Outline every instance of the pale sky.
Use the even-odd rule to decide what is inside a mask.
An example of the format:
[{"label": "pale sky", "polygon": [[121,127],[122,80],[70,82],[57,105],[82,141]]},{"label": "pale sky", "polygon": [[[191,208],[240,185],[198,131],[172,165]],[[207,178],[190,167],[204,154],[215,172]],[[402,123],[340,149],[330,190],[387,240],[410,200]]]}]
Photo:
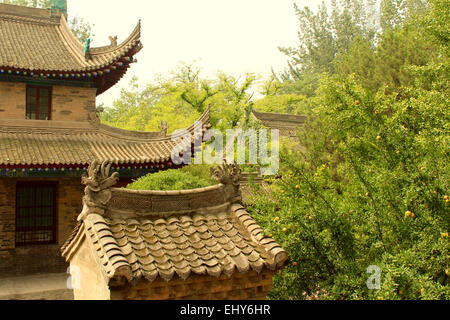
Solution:
[{"label": "pale sky", "polygon": [[142,84],[151,83],[159,74],[166,78],[182,62],[190,63],[196,61],[195,65],[201,68],[203,77],[213,78],[218,70],[239,77],[251,72],[268,78],[273,67],[275,71],[282,71],[286,66],[286,56],[279,51],[278,47],[296,46],[297,42],[298,21],[293,6],[294,1],[301,7],[308,6],[315,11],[322,0],[146,0],[68,0],[68,8],[69,18],[75,16],[82,17],[94,25],[92,47],[109,45],[109,35],[117,35],[119,44],[126,39],[140,19],[142,23],[141,40],[144,47],[136,57],[138,62],[133,64],[121,81],[105,93],[98,97],[98,102],[110,106],[114,100],[120,97],[120,88],[126,88],[131,78],[136,75]]}]

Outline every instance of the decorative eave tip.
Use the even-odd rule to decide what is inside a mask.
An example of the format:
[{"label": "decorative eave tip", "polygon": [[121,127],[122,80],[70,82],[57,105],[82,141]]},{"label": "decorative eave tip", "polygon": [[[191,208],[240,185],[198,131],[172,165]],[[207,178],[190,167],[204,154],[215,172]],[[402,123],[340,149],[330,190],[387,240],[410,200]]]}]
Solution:
[{"label": "decorative eave tip", "polygon": [[90,214],[94,213],[103,215],[107,205],[112,196],[111,187],[115,185],[119,179],[119,172],[114,172],[110,177],[110,169],[111,165],[108,161],[104,161],[100,164],[96,159],[89,166],[88,171],[88,175],[83,174],[81,183],[85,185],[85,194],[83,198],[83,210],[78,217],[78,221],[82,221]]},{"label": "decorative eave tip", "polygon": [[241,172],[239,165],[235,163],[229,164],[224,161],[224,163],[216,168],[211,168],[211,177],[220,183],[224,185],[224,193],[226,200],[234,204],[242,203],[242,196],[240,188]]}]

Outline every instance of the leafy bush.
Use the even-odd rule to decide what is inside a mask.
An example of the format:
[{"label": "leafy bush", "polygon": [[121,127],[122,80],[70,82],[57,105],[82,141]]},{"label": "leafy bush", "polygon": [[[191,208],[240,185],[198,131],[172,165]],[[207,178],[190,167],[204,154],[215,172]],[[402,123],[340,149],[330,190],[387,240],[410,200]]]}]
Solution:
[{"label": "leafy bush", "polygon": [[[363,88],[351,76],[347,80],[324,78],[315,101],[317,106],[308,112],[309,121],[300,134],[300,140],[306,151],[302,153],[284,149],[281,153],[282,179],[273,185],[276,202],[260,199],[250,209],[257,220],[266,227],[266,233],[273,236],[289,253],[292,264],[276,277],[270,297],[280,299],[301,299],[314,296],[321,299],[450,299],[449,272],[449,245],[448,232],[450,227],[449,194],[450,169],[449,152],[450,112],[448,94],[436,91],[429,91],[419,88],[404,88],[387,96],[382,89],[377,95]],[[370,275],[366,271],[371,264],[381,268],[381,289],[369,291],[366,282]]]},{"label": "leafy bush", "polygon": [[209,186],[214,184],[212,180],[207,180],[200,177],[196,176],[189,172],[176,169],[170,169],[170,170],[158,172],[153,174],[149,174],[139,179],[128,185],[127,189],[140,190],[183,190],[199,188]]}]

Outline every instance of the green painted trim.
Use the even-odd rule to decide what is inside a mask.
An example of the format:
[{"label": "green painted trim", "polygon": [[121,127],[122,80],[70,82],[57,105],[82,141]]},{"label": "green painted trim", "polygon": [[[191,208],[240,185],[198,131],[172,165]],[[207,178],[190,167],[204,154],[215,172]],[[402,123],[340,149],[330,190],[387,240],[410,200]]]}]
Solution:
[{"label": "green painted trim", "polygon": [[[83,174],[87,174],[87,171],[82,169],[77,170],[61,169],[54,170],[52,169],[45,170],[29,169],[0,169],[0,178],[68,178],[81,178]],[[150,173],[154,173],[160,170],[156,168],[141,169],[137,168],[136,169],[132,168],[122,168],[118,170],[112,170],[112,172],[119,172],[120,178],[134,178],[143,176]]]},{"label": "green painted trim", "polygon": [[84,87],[91,88],[95,87],[94,82],[92,81],[75,81],[56,79],[55,80],[51,79],[32,79],[29,77],[20,76],[4,75],[0,75],[0,82],[20,82],[28,84],[35,84],[51,86],[56,85],[76,87]]}]

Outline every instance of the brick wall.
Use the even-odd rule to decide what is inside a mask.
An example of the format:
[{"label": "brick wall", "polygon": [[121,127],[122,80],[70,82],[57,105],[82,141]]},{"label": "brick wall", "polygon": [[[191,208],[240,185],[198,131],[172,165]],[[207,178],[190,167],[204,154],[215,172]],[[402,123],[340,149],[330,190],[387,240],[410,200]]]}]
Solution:
[{"label": "brick wall", "polygon": [[48,179],[40,181],[58,181],[57,202],[58,217],[57,236],[57,245],[28,246],[15,248],[15,195],[16,185],[18,181],[30,181],[30,180],[7,178],[0,178],[0,277],[16,276],[43,273],[51,273],[66,272],[67,265],[61,255],[60,248],[72,231],[76,223],[76,218],[82,210],[82,203],[83,187],[79,178]]},{"label": "brick wall", "polygon": [[52,109],[52,119],[57,120],[82,121],[89,120],[89,114],[95,111],[96,103],[96,88],[82,88],[62,86],[53,86]]},{"label": "brick wall", "polygon": [[[82,121],[89,120],[89,114],[95,111],[96,103],[96,88],[89,88],[61,86],[52,86],[52,120],[67,121]],[[26,109],[26,84],[17,82],[0,82],[0,118],[5,119],[25,119]]]},{"label": "brick wall", "polygon": [[264,300],[272,287],[273,271],[266,270],[258,274],[252,271],[244,274],[236,273],[230,278],[224,275],[217,278],[209,276],[192,275],[186,280],[178,279],[167,282],[160,279],[154,282],[150,283],[143,281],[139,282],[136,286],[129,286],[125,288],[111,288],[111,300],[212,300]]},{"label": "brick wall", "polygon": [[14,248],[15,218],[15,207],[16,189],[15,191],[16,181],[13,179],[0,179],[0,251],[5,249],[9,249]]},{"label": "brick wall", "polygon": [[0,118],[7,119],[25,119],[26,108],[26,86],[24,83],[8,82],[0,82]]}]

